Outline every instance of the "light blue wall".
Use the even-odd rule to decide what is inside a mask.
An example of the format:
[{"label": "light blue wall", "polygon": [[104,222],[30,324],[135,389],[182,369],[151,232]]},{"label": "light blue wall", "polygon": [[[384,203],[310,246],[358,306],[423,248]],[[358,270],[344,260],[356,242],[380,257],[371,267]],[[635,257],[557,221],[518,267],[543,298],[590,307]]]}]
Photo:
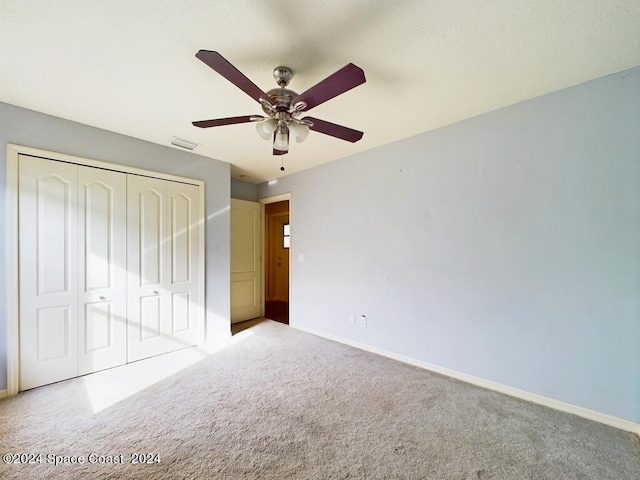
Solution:
[{"label": "light blue wall", "polygon": [[231,178],[231,198],[250,201],[257,202],[258,200],[258,196],[257,185],[244,181]]},{"label": "light blue wall", "polygon": [[230,167],[227,163],[151,143],[24,109],[0,102],[0,390],[6,388],[6,355],[7,295],[6,220],[6,144],[11,143],[98,160],[203,180],[206,184],[205,212],[206,216],[206,286],[205,297],[207,313],[207,327],[209,335],[228,334],[230,326],[229,313],[230,305],[229,268],[230,248],[229,243]]},{"label": "light blue wall", "polygon": [[[640,421],[640,227],[640,68],[636,68],[540,97],[408,139],[260,185],[259,198],[292,192],[292,256],[291,323],[636,422]],[[367,314],[367,329],[349,323],[348,314]],[[302,252],[305,263],[296,262]]]}]

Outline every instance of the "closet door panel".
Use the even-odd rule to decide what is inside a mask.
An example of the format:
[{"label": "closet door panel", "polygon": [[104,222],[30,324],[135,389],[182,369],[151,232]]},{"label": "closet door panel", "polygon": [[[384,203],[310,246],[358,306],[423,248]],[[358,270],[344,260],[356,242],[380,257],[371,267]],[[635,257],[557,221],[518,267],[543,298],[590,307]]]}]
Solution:
[{"label": "closet door panel", "polygon": [[[193,256],[191,240],[192,234],[190,227],[193,214],[192,198],[177,189],[180,185],[169,184],[170,188],[170,201],[171,229],[170,233],[171,245],[171,284],[191,282],[191,257]],[[184,190],[185,186],[180,189]]]},{"label": "closet door panel", "polygon": [[162,306],[161,297],[158,295],[151,295],[140,297],[140,327],[138,332],[136,332],[136,337],[138,337],[140,342],[157,339],[161,339],[162,335],[161,325],[162,319]]},{"label": "closet door panel", "polygon": [[[111,307],[110,302],[98,302],[88,303],[85,305],[83,322],[80,323],[80,328],[85,330],[79,338],[85,342],[81,347],[81,352],[88,356],[97,352],[102,352],[113,346],[113,337],[112,333],[114,325],[114,316]],[[96,371],[92,368],[87,368],[84,373],[81,368],[80,374]]]},{"label": "closet door panel", "polygon": [[133,361],[171,351],[170,340],[166,332],[170,319],[170,297],[166,289],[169,258],[169,246],[166,240],[168,233],[166,214],[166,182],[163,180],[128,174],[127,181],[128,198],[127,213],[128,301],[128,361]]},{"label": "closet door panel", "polygon": [[79,373],[84,374],[126,363],[127,336],[126,307],[127,286],[126,265],[126,174],[89,167],[79,166],[78,170],[79,282],[81,286],[79,314]]},{"label": "closet door panel", "polygon": [[202,309],[200,294],[200,270],[203,260],[199,260],[200,235],[199,210],[199,187],[183,183],[168,181],[167,186],[170,225],[168,242],[170,247],[170,271],[167,276],[170,281],[166,286],[171,295],[170,325],[167,331],[171,336],[175,348],[180,348],[196,344],[203,333],[201,329],[204,323],[201,313]]},{"label": "closet door panel", "polygon": [[19,252],[20,278],[19,282],[20,298],[20,370],[19,389],[23,390],[73,377],[78,374],[77,255],[77,166],[68,164],[48,161],[40,158],[19,155],[19,215],[20,235]]},{"label": "closet door panel", "polygon": [[162,248],[163,238],[165,234],[165,196],[163,182],[149,179],[145,179],[149,187],[138,191],[138,207],[136,212],[138,220],[137,225],[139,240],[136,247],[139,251],[140,286],[158,286],[162,285],[161,271],[164,265]]},{"label": "closet door panel", "polygon": [[193,323],[191,320],[191,315],[192,317],[190,306],[191,301],[189,292],[184,292],[180,293],[172,293],[172,322],[171,329],[172,327],[171,335],[182,334],[188,332]]}]

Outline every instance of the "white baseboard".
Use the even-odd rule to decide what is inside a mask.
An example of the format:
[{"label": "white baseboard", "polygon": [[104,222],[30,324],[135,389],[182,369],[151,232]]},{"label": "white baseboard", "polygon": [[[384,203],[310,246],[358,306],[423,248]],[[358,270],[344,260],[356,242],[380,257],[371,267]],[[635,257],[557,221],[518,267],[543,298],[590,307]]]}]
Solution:
[{"label": "white baseboard", "polygon": [[376,354],[460,380],[468,383],[544,406],[575,415],[613,427],[640,435],[640,424],[620,418],[526,391],[463,373],[443,367],[418,360],[388,351],[330,334],[295,325],[290,325],[292,328]]},{"label": "white baseboard", "polygon": [[4,398],[8,396],[8,392],[7,389],[3,389],[5,390],[0,390],[0,399]]}]

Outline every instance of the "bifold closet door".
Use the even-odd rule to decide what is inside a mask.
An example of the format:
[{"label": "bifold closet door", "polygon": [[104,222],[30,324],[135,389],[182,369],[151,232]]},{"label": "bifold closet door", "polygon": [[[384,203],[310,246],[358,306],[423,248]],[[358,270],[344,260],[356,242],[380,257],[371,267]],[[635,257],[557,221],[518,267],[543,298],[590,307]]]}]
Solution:
[{"label": "bifold closet door", "polygon": [[198,186],[140,176],[128,175],[128,235],[127,245],[129,285],[128,298],[128,361],[133,361],[197,344],[203,323],[201,303],[199,296],[199,261]]},{"label": "bifold closet door", "polygon": [[19,389],[24,390],[108,368],[196,344],[203,338],[204,316],[201,294],[201,282],[199,186],[24,155],[19,155],[18,166],[19,277],[20,307],[19,333],[20,367]]},{"label": "bifold closet door", "polygon": [[204,336],[204,305],[200,294],[201,290],[200,271],[204,264],[204,260],[200,254],[200,232],[203,227],[200,222],[199,186],[171,181],[167,181],[168,214],[169,228],[168,242],[170,263],[167,274],[167,289],[170,296],[170,328],[167,332],[171,339],[171,350],[197,344]]},{"label": "bifold closet door", "polygon": [[20,368],[19,389],[23,390],[73,377],[78,375],[78,323],[77,319],[78,297],[77,269],[78,265],[77,246],[77,166],[28,156],[19,155],[19,261],[20,277],[19,281],[20,301]]},{"label": "bifold closet door", "polygon": [[126,174],[102,169],[78,166],[78,243],[79,307],[78,311],[79,359],[79,374],[81,375],[127,363],[127,340],[126,297],[127,293],[126,256]]},{"label": "bifold closet door", "polygon": [[22,155],[19,159],[19,217],[20,239],[19,254],[20,288],[20,390],[27,389],[126,363],[126,174]]}]

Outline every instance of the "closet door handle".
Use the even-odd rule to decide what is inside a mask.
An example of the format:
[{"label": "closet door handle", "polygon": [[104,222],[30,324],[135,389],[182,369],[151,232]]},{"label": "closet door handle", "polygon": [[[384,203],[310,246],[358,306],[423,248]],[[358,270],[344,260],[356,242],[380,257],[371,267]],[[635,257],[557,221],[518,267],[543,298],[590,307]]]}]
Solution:
[{"label": "closet door handle", "polygon": [[108,299],[104,296],[100,296],[99,299],[103,301],[107,300]]},{"label": "closet door handle", "polygon": [[152,293],[155,295],[158,295],[159,293],[159,291],[155,290],[154,289]]}]

